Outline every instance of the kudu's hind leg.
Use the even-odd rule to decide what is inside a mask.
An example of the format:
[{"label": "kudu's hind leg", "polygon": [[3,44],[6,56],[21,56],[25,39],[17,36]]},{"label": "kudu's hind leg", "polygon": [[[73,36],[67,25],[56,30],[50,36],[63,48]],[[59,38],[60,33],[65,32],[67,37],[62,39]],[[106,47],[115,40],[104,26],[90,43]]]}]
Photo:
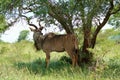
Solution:
[{"label": "kudu's hind leg", "polygon": [[74,49],[73,51],[67,51],[69,55],[72,60],[72,65],[73,67],[78,66],[78,51],[77,53]]},{"label": "kudu's hind leg", "polygon": [[73,51],[67,51],[68,54],[72,60],[72,66],[75,67],[76,65],[76,56],[72,54],[75,54],[71,52]]},{"label": "kudu's hind leg", "polygon": [[46,61],[45,59],[46,63],[46,68],[48,68],[50,60],[50,53],[46,53]]},{"label": "kudu's hind leg", "polygon": [[78,66],[78,53],[75,52],[74,55],[75,53],[75,65]]}]

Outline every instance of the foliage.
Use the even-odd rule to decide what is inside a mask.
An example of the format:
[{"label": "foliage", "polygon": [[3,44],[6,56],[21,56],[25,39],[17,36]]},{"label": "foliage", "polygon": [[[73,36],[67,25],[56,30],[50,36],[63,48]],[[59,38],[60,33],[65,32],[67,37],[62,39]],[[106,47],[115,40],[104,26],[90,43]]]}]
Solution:
[{"label": "foliage", "polygon": [[26,40],[29,33],[29,31],[27,30],[23,30],[22,32],[21,30],[19,37],[18,38],[18,42],[20,42],[22,40]]},{"label": "foliage", "polygon": [[22,1],[23,0],[0,0],[0,5],[1,5],[0,9],[0,13],[4,15],[7,14],[5,15],[9,14],[9,16],[11,12],[13,17],[14,15],[15,14],[18,12],[12,12],[12,10],[15,10],[15,8],[19,7],[17,6],[21,6],[20,5]]},{"label": "foliage", "polygon": [[[92,25],[90,25],[92,20],[93,20],[94,24],[97,20],[97,24],[98,23],[100,19],[99,17],[101,16],[105,16],[108,10],[110,0],[92,0],[86,0],[82,1],[74,0],[57,0],[33,0],[35,1],[27,0],[28,1],[22,0],[16,0],[14,1],[10,0],[6,0],[8,1],[1,0],[1,6],[2,6],[0,11],[2,14],[7,13],[6,16],[7,17],[15,17],[15,18],[19,16],[22,17],[26,16],[27,14],[32,13],[35,15],[28,18],[37,18],[41,20],[39,21],[44,21],[46,25],[47,26],[51,26],[49,25],[53,23],[57,26],[61,24],[64,29],[66,30],[68,26],[71,30],[72,29],[71,27],[77,26],[81,26],[81,24],[89,24],[90,28]],[[115,7],[117,6],[119,7],[119,1],[114,1],[117,2],[118,2],[118,4],[114,5],[115,8],[114,11],[119,10]],[[66,28],[65,25],[67,25],[67,26]],[[3,3],[5,4],[2,4]],[[23,15],[25,16],[22,16]]]},{"label": "foliage", "polygon": [[0,15],[0,33],[4,32],[8,27],[6,23],[5,18],[3,15]]},{"label": "foliage", "polygon": [[114,28],[119,28],[120,26],[120,14],[119,16],[120,13],[120,12],[116,14],[112,16],[111,15],[110,21],[109,19],[108,23],[114,26],[116,27]]},{"label": "foliage", "polygon": [[[120,10],[118,13],[111,16],[108,22],[110,24],[114,26],[116,27],[114,28],[119,28],[120,26],[120,17],[119,13],[120,15]],[[120,8],[119,6],[117,6],[113,9],[116,10]],[[113,4],[119,4],[119,0],[116,0],[116,3]]]}]

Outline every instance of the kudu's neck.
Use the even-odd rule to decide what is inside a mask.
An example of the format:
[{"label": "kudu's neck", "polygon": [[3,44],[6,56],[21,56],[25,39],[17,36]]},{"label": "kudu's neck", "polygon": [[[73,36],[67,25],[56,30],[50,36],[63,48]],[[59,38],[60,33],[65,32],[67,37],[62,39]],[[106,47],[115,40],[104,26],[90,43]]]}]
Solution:
[{"label": "kudu's neck", "polygon": [[41,50],[42,48],[43,42],[45,37],[41,34],[42,35],[38,34],[40,35],[37,34],[34,34],[33,36],[35,48],[38,50]]}]

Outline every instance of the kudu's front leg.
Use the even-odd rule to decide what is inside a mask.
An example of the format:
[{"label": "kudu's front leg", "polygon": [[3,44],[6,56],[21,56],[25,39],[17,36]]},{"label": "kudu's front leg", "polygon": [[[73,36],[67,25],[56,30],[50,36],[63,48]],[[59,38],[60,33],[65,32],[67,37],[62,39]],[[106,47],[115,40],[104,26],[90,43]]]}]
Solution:
[{"label": "kudu's front leg", "polygon": [[50,53],[46,53],[46,61],[45,59],[46,63],[46,68],[50,67],[49,66],[50,58]]}]

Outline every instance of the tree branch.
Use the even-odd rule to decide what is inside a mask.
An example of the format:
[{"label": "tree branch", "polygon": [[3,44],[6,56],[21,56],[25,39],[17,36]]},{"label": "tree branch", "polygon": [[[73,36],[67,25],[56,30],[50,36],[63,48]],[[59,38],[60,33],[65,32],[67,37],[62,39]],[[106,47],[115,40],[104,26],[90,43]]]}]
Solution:
[{"label": "tree branch", "polygon": [[21,16],[22,18],[23,16],[26,20],[29,26],[33,26],[36,30],[37,29],[39,28],[34,24],[30,23],[31,18],[26,17],[28,16],[22,15]]},{"label": "tree branch", "polygon": [[92,40],[91,41],[91,45],[92,43],[91,47],[94,48],[96,41],[97,36],[102,27],[104,27],[104,25],[105,25],[112,14],[111,13],[112,10],[114,9],[113,0],[110,0],[110,7],[107,13],[106,14],[106,15],[101,24],[97,26],[97,28],[93,34]]},{"label": "tree branch", "polygon": [[8,26],[12,26],[17,22],[20,17],[18,17],[14,19],[14,21],[7,22]]},{"label": "tree branch", "polygon": [[113,0],[111,0],[110,3],[110,7],[107,13],[106,14],[105,18],[103,20],[100,25],[98,25],[96,30],[94,34],[98,33],[100,31],[103,26],[104,28],[104,24],[105,25],[112,14],[111,13],[112,10],[114,9]]},{"label": "tree branch", "polygon": [[21,9],[25,10],[34,11],[29,7],[24,7]]},{"label": "tree branch", "polygon": [[50,3],[48,3],[49,7],[49,9],[48,14],[56,19],[62,26],[66,31],[68,33],[73,33],[74,31],[73,30],[72,23],[72,19],[70,18],[71,16],[70,15],[66,13],[66,14],[62,12],[60,6],[53,5]]}]

